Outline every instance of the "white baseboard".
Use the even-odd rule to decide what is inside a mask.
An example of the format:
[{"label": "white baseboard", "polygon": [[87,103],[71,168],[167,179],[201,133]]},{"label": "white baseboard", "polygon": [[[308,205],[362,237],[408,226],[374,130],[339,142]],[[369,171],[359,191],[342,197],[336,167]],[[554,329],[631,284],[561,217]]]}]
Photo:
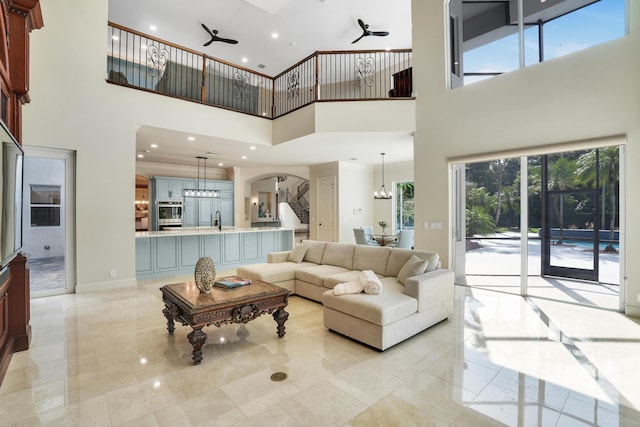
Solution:
[{"label": "white baseboard", "polygon": [[118,289],[130,288],[135,289],[137,285],[137,281],[134,277],[133,279],[112,280],[105,282],[101,282],[82,284],[77,284],[75,291],[77,293],[86,293],[95,292]]},{"label": "white baseboard", "polygon": [[640,307],[625,305],[625,315],[631,317],[640,318]]}]

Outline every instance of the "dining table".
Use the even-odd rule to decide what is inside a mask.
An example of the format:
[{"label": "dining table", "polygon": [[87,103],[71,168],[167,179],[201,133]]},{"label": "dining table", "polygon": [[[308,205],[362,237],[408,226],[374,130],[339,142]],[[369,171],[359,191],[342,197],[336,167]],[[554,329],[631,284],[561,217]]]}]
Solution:
[{"label": "dining table", "polygon": [[394,234],[381,234],[377,235],[373,235],[373,237],[380,246],[384,246],[397,242],[398,235]]}]

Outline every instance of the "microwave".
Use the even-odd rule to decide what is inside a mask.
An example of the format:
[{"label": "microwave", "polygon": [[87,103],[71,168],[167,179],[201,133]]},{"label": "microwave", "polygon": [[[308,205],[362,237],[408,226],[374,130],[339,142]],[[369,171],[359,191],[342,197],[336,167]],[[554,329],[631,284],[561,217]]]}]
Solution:
[{"label": "microwave", "polygon": [[158,203],[158,224],[159,228],[166,226],[182,226],[183,204],[182,202],[174,201],[162,201]]}]

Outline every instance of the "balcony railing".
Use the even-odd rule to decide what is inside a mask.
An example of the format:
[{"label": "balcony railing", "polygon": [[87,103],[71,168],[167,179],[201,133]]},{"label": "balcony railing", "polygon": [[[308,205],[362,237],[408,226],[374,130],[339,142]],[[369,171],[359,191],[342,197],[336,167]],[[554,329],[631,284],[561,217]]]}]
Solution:
[{"label": "balcony railing", "polygon": [[267,118],[273,119],[317,101],[380,100],[407,99],[412,97],[412,85],[411,50],[369,51],[344,51],[316,52],[274,78],[138,32],[109,22],[108,42],[107,81],[113,83]]}]

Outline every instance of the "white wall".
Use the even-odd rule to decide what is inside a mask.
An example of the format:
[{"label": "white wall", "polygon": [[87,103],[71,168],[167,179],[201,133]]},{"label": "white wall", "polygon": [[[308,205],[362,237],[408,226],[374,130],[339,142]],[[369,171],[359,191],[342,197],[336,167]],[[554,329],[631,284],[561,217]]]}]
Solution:
[{"label": "white wall", "polygon": [[[76,150],[76,220],[77,292],[135,285],[135,247],[133,207],[135,194],[135,137],[138,126],[146,125],[261,144],[271,144],[271,124],[268,120],[218,109],[197,104],[107,84],[105,44],[107,38],[108,0],[63,0],[41,3],[45,26],[31,33],[30,103],[23,107],[23,141],[25,145]],[[114,279],[109,276],[112,269],[118,274]]]},{"label": "white wall", "polygon": [[285,227],[289,227],[301,230],[306,228],[308,224],[302,224],[300,220],[289,204],[283,202],[279,204],[279,213],[281,220],[281,226]]},{"label": "white wall", "polygon": [[353,228],[358,228],[364,225],[371,225],[373,212],[372,211],[373,188],[372,179],[372,167],[355,163],[343,162],[339,162],[338,197],[339,202],[338,215],[339,230],[338,241],[345,243],[355,243]]},{"label": "white wall", "polygon": [[[412,0],[413,30],[414,89],[418,94],[416,105],[417,127],[414,140],[416,199],[416,224],[437,221],[443,224],[442,230],[426,230],[416,226],[415,244],[417,248],[426,248],[439,251],[444,268],[449,266],[452,236],[450,222],[449,159],[485,153],[500,153],[508,150],[523,149],[617,135],[626,135],[627,169],[625,178],[630,190],[640,186],[640,168],[634,167],[640,160],[640,106],[638,99],[640,83],[640,2],[629,0],[630,20],[630,36],[454,90],[447,90],[445,2]],[[629,190],[624,197],[629,220],[626,225],[626,251],[621,255],[628,260],[626,300],[628,313],[640,314],[636,295],[640,290],[640,263],[629,262],[640,257],[640,224],[631,220],[634,212],[640,211],[640,192]]]}]

